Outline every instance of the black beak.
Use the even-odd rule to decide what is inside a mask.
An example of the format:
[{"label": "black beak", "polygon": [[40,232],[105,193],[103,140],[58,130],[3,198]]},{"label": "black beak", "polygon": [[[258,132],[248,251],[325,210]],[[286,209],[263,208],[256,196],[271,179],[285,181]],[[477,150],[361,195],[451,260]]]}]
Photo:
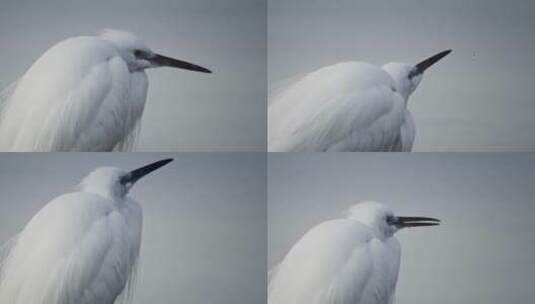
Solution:
[{"label": "black beak", "polygon": [[164,159],[150,164],[131,171],[126,175],[122,178],[120,182],[124,185],[128,184],[129,183],[133,184],[146,175],[173,161],[173,159]]},{"label": "black beak", "polygon": [[394,224],[395,225],[399,228],[413,227],[432,226],[439,225],[440,221],[440,220],[434,218],[426,217],[396,217]]},{"label": "black beak", "polygon": [[158,65],[159,66],[165,66],[177,68],[205,73],[212,73],[211,71],[203,67],[187,62],[176,59],[169,57],[157,54],[153,54],[155,55],[149,59],[154,64]]},{"label": "black beak", "polygon": [[441,52],[426,59],[417,64],[416,63],[415,69],[412,74],[414,74],[411,76],[414,76],[422,73],[431,66],[449,54],[453,50],[449,49],[451,50],[446,50]]}]

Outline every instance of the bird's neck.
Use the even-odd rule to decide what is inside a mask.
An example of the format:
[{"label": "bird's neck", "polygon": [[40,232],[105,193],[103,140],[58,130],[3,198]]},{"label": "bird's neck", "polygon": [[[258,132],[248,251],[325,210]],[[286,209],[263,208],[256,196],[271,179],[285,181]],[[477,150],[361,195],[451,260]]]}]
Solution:
[{"label": "bird's neck", "polygon": [[394,82],[394,86],[395,90],[403,99],[405,103],[405,105],[407,104],[409,97],[412,92],[411,91],[410,84],[406,83],[406,81],[401,81],[395,80]]}]

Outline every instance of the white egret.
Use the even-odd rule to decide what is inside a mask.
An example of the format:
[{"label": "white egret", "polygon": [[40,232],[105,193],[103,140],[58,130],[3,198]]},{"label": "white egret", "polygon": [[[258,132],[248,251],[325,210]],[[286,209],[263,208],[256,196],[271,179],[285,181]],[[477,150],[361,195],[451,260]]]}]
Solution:
[{"label": "white egret", "polygon": [[270,98],[268,113],[268,150],[274,152],[307,151],[411,151],[415,135],[415,128],[412,116],[407,107],[408,99],[420,82],[425,70],[451,52],[451,50],[445,50],[415,65],[403,63],[389,63],[381,67],[362,62],[345,62],[325,67],[310,73]]},{"label": "white egret", "polygon": [[346,218],[327,221],[309,230],[290,250],[279,265],[272,271],[268,289],[268,304],[392,304],[397,281],[400,261],[400,246],[393,234],[401,228],[438,225],[439,220],[426,217],[409,217],[395,216],[393,212],[384,205],[373,202],[365,202],[351,207]]},{"label": "white egret", "polygon": [[173,159],[165,159],[128,172],[112,167],[99,167],[82,180],[76,192],[65,194],[54,199],[42,208],[13,240],[7,243],[0,266],[0,304],[109,304],[129,301],[136,269],[141,240],[142,212],[141,206],[135,201],[127,196],[129,190],[140,178],[169,163]]},{"label": "white egret", "polygon": [[130,149],[137,133],[146,100],[148,82],[145,69],[165,66],[207,73],[211,71],[202,67],[155,53],[147,45],[134,35],[128,32],[113,30],[106,30],[97,36],[82,36],[67,39],[58,43],[45,52],[29,69],[24,75],[2,93],[3,99],[0,114],[0,151],[124,151]]}]

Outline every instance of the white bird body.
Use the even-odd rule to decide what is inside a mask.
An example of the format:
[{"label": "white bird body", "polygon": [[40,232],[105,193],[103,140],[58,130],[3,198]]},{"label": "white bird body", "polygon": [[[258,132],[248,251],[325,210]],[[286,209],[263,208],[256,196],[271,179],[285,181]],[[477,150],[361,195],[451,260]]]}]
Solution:
[{"label": "white bird body", "polygon": [[[291,249],[277,269],[269,286],[269,304],[293,304],[322,304],[326,303],[361,304],[392,303],[399,267],[400,247],[395,237],[383,241],[375,237],[369,228],[356,221],[345,219],[327,221],[312,229]],[[382,283],[386,278],[387,284]]]},{"label": "white bird body", "polygon": [[140,250],[142,226],[142,210],[140,205],[126,195],[132,184],[121,184],[120,179],[129,174],[117,168],[105,167],[94,171],[79,185],[79,191],[62,195],[54,199],[46,205],[34,216],[20,233],[9,245],[8,252],[0,265],[0,304],[110,304],[129,301]]},{"label": "white bird body", "polygon": [[[82,36],[67,39],[57,44],[44,53],[14,85],[11,92],[4,94],[6,99],[2,108],[0,120],[0,151],[125,151],[132,147],[144,109],[147,94],[148,82],[145,68],[160,66],[149,61],[161,55],[153,54],[144,43],[131,33],[108,30],[97,36]],[[147,57],[137,58],[132,54],[140,51],[145,52]]]},{"label": "white bird body", "polygon": [[99,151],[122,150],[121,143],[135,128],[143,112],[148,85],[146,73],[142,70],[131,73],[126,63],[109,41],[96,37],[76,37],[61,42],[53,47],[37,60],[22,78],[18,82],[11,98],[17,102],[10,102],[4,109],[0,126],[0,147],[9,151]]},{"label": "white bird body", "polygon": [[[413,119],[407,107],[408,98],[421,81],[422,73],[430,64],[426,62],[425,68],[401,63],[392,63],[379,67],[363,62],[345,62],[322,68],[308,74],[298,81],[270,98],[268,113],[268,149],[273,152],[306,151],[411,151],[415,137],[415,127]],[[433,63],[450,52],[433,55]]]},{"label": "white bird body", "polygon": [[393,304],[400,263],[400,246],[393,234],[398,229],[383,224],[386,218],[394,215],[384,206],[370,201],[352,207],[347,218],[332,220],[322,223],[308,231],[290,250],[279,265],[272,272],[268,289],[268,304]]},{"label": "white bird body", "polygon": [[410,132],[403,139],[401,129],[413,122],[403,97],[395,91],[393,79],[385,71],[370,64],[359,62],[346,62],[322,68],[309,74],[282,93],[269,106],[269,147],[271,151],[389,151],[401,148],[402,142],[409,150],[415,135]]},{"label": "white bird body", "polygon": [[139,205],[132,201],[119,206],[112,200],[103,200],[101,196],[82,192],[63,195],[55,199],[43,208],[28,224],[20,234],[10,254],[12,256],[3,267],[5,272],[0,287],[0,303],[22,304],[27,303],[113,303],[123,289],[129,277],[121,276],[125,273],[130,274],[138,257],[141,235],[141,210]]}]

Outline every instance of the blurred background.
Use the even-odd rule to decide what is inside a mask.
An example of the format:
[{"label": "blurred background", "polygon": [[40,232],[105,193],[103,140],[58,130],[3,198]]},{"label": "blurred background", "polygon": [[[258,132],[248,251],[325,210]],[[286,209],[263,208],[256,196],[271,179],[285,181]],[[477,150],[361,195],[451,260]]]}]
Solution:
[{"label": "blurred background", "polygon": [[98,166],[118,166],[128,171],[161,159],[171,157],[175,158],[174,162],[156,171],[135,185],[129,195],[140,203],[144,215],[140,265],[133,303],[263,304],[266,298],[266,167],[266,156],[259,153],[182,153],[178,154],[132,153],[2,153],[0,160],[0,244],[5,242],[20,231],[37,212],[49,201],[59,195],[73,191],[82,178]]},{"label": "blurred background", "polygon": [[276,87],[297,75],[314,71],[321,67],[344,61],[364,61],[379,65],[392,61],[399,62],[416,63],[442,50],[453,48],[453,52],[425,73],[424,79],[409,101],[409,107],[415,118],[417,132],[414,151],[535,151],[535,137],[535,98],[532,90],[535,65],[535,34],[535,2],[527,0],[505,1],[496,0],[450,1],[432,0],[428,1],[410,0],[399,1],[377,0],[335,0],[331,1],[309,0],[268,0],[268,77],[270,88]]},{"label": "blurred background", "polygon": [[402,153],[271,153],[268,158],[268,268],[277,264],[306,231],[324,221],[340,217],[352,205],[365,200],[374,200],[389,205],[398,215],[435,217],[442,220],[441,226],[400,230],[396,235],[402,246],[401,263],[395,303],[486,303],[490,304],[509,303],[526,303],[535,297],[533,282],[535,278],[535,200],[535,154],[519,153]]},{"label": "blurred background", "polygon": [[265,151],[266,141],[266,2],[262,0],[102,0],[90,1],[52,0],[48,1],[30,0],[3,0],[0,12],[0,40],[2,44],[2,53],[0,57],[0,88],[4,88],[21,76],[41,54],[58,42],[69,37],[83,35],[93,35],[105,28],[120,29],[133,32],[142,39],[156,52],[201,65],[212,70],[213,74],[206,74],[168,68],[148,70],[149,90],[137,150],[148,151]]}]

